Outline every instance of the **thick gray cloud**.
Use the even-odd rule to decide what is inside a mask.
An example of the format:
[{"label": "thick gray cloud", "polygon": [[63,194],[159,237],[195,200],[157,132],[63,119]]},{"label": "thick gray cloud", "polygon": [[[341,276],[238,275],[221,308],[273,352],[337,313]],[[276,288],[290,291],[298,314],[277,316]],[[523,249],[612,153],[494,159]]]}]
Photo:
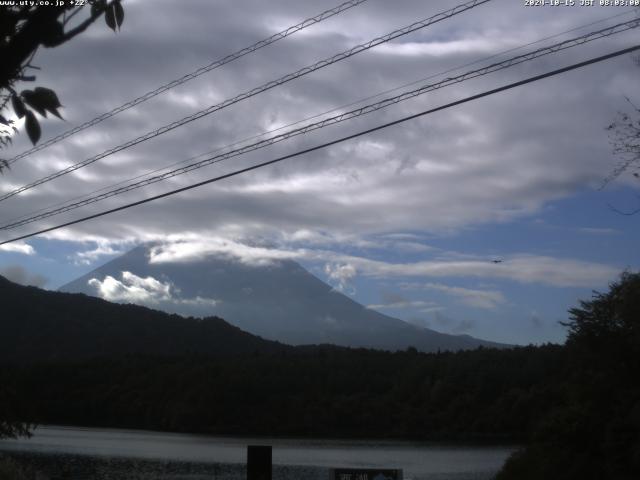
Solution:
[{"label": "thick gray cloud", "polygon": [[[357,274],[377,279],[417,277],[433,278],[456,277],[468,277],[506,279],[525,284],[539,284],[560,287],[586,287],[603,284],[617,275],[618,269],[599,263],[525,254],[513,255],[496,264],[485,258],[448,252],[440,252],[441,256],[422,261],[398,263],[336,252],[330,249],[286,248],[273,248],[266,246],[254,246],[247,243],[213,235],[205,235],[205,240],[196,234],[190,239],[185,239],[183,235],[170,236],[162,243],[151,250],[150,263],[192,262],[205,259],[208,255],[223,256],[250,265],[266,265],[271,262],[285,259],[314,261],[326,263],[325,272],[330,280],[334,280],[345,287]],[[467,304],[482,308],[492,308],[505,301],[502,294],[493,290],[477,290],[465,288],[454,288],[437,283],[429,282],[424,284],[402,283],[402,287],[442,292],[460,299]]]},{"label": "thick gray cloud", "polygon": [[[637,82],[637,67],[625,57],[449,110],[293,160],[125,212],[49,234],[53,238],[102,241],[96,255],[113,248],[109,241],[132,241],[184,235],[188,237],[278,238],[308,231],[310,238],[323,232],[354,239],[407,231],[453,232],[475,225],[506,222],[537,212],[547,203],[596,185],[614,165],[604,128]],[[300,79],[113,156],[5,202],[3,219],[29,212],[339,106],[385,90],[459,66],[517,46],[619,13],[618,8],[524,8],[521,2],[496,1]],[[332,6],[334,2],[280,0],[231,2],[153,0],[127,2],[125,25],[116,36],[103,25],[95,25],[84,35],[62,47],[38,53],[38,84],[53,87],[61,97],[67,122],[43,121],[44,137],[51,136],[205,64]],[[191,113],[359,43],[453,6],[452,2],[408,0],[396,2],[373,1],[215,71],[17,163],[0,184],[0,190],[9,190]],[[37,225],[43,227],[161,192],[344,135],[533,74],[626,46],[637,32],[631,32],[437,92],[372,115],[174,179]],[[537,264],[521,276],[543,276],[556,260],[521,256],[504,277],[516,276],[515,268]],[[373,269],[373,263],[350,264],[347,258],[334,272],[339,286],[351,267]],[[626,16],[546,41],[543,45],[632,17]],[[12,153],[28,148],[25,135],[18,136]],[[573,284],[559,273],[549,281],[557,285]],[[497,293],[483,299],[487,307],[502,301]],[[588,267],[572,262],[573,272],[582,272]],[[478,275],[492,268],[479,263]],[[420,243],[407,241],[405,248],[420,247]],[[26,234],[33,225],[15,231]]]}]

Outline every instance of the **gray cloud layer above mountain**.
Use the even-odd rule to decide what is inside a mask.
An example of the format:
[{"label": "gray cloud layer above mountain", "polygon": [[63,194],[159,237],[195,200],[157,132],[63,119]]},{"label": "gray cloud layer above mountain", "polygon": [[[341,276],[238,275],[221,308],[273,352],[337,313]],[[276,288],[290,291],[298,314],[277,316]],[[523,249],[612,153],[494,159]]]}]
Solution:
[{"label": "gray cloud layer above mountain", "polygon": [[[634,63],[626,57],[434,115],[276,166],[113,216],[48,235],[69,240],[141,239],[170,233],[266,235],[283,232],[327,230],[352,235],[419,230],[441,232],[494,222],[506,222],[537,211],[548,202],[599,182],[612,168],[604,126],[624,104],[623,95],[635,81]],[[607,8],[526,9],[518,2],[496,1],[291,83],[52,182],[6,203],[12,214],[20,214],[86,192],[337,106],[618,12]],[[38,54],[38,83],[55,88],[63,102],[66,121],[43,121],[45,136],[52,135],[176,77],[318,12],[318,2],[272,1],[216,2],[128,1],[126,23],[118,36],[99,24],[68,45]],[[453,6],[450,2],[389,2],[373,1],[212,73],[16,164],[0,187],[7,190],[102,151],[106,148],[361,42]],[[630,44],[633,32],[453,87],[338,128],[334,128],[215,167],[211,167],[137,193],[101,203],[86,213],[190,183],[250,163],[286,153],[488,88]],[[16,139],[15,153],[27,147],[24,134]],[[600,24],[562,38],[599,28]]]},{"label": "gray cloud layer above mountain", "polygon": [[[194,237],[193,241],[173,239],[151,249],[150,263],[177,262],[194,262],[205,258],[210,255],[219,255],[238,260],[246,264],[264,265],[271,261],[287,259],[325,262],[329,278],[344,283],[359,274],[376,278],[393,277],[476,277],[509,279],[522,283],[535,283],[557,286],[588,286],[602,283],[615,276],[619,272],[615,268],[599,263],[524,254],[510,256],[497,265],[486,258],[470,257],[456,258],[448,251],[449,258],[444,256],[430,260],[407,263],[397,263],[335,252],[331,250],[301,248],[291,249],[249,245],[242,242],[219,237],[209,237],[205,240]],[[474,298],[477,306],[481,301],[485,306],[505,301],[498,292],[485,292],[481,294],[470,290],[450,288],[440,284],[428,282],[420,286],[424,289],[434,289],[470,300]]]}]

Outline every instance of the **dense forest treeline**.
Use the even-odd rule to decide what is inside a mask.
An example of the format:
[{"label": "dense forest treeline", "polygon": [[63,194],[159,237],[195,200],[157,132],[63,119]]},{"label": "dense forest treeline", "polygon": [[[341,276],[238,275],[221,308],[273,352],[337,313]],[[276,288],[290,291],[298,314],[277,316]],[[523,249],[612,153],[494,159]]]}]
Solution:
[{"label": "dense forest treeline", "polygon": [[[244,333],[233,329],[225,354],[207,350],[180,350],[179,354],[150,355],[155,351],[142,349],[144,354],[119,353],[95,358],[42,355],[25,362],[0,362],[0,432],[15,421],[242,435],[397,438],[423,440],[521,442],[527,445],[508,460],[497,480],[530,480],[543,478],[593,480],[636,480],[640,474],[640,274],[625,273],[606,293],[595,293],[593,298],[570,310],[567,344],[422,354],[411,348],[400,353],[326,346],[288,347],[252,337],[240,355],[231,355],[233,342],[242,340]],[[144,340],[153,343],[146,332],[154,329],[133,319],[132,332],[141,324]],[[224,321],[213,318],[211,325],[223,326],[213,336],[223,344]],[[205,321],[190,320],[189,329],[198,334]],[[97,330],[90,340],[115,337]],[[54,344],[48,352],[61,351]]]},{"label": "dense forest treeline", "polygon": [[561,378],[558,366],[565,362],[562,348],[557,346],[505,350],[483,349],[467,352],[432,354],[422,354],[412,350],[397,353],[319,347],[298,353],[258,354],[230,359],[199,357],[177,358],[137,356],[110,360],[96,360],[80,363],[51,363],[13,368],[3,373],[11,377],[22,398],[33,399],[29,419],[38,423],[85,425],[224,434],[411,438],[425,440],[474,440],[507,441],[521,440],[540,417],[561,395]]},{"label": "dense forest treeline", "polygon": [[591,300],[580,302],[580,306],[569,310],[570,320],[566,324],[569,330],[568,340],[563,348],[565,357],[561,369],[560,395],[552,401],[547,412],[538,419],[529,434],[526,448],[509,459],[497,480],[531,480],[543,478],[594,480],[637,480],[640,476],[640,274],[624,273],[619,281],[612,284],[606,293],[595,292]]}]

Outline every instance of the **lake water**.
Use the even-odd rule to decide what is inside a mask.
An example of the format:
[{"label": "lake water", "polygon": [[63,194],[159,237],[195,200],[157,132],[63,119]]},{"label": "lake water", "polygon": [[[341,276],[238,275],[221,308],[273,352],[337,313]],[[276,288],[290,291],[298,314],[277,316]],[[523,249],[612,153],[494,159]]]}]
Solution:
[{"label": "lake water", "polygon": [[422,480],[478,480],[491,479],[515,447],[497,447],[453,446],[393,441],[326,440],[215,437],[211,436],[124,430],[44,426],[38,428],[31,439],[0,440],[0,451],[29,461],[53,477],[64,473],[71,474],[71,478],[92,478],[235,479],[245,479],[246,445],[273,445],[274,480],[327,480],[329,467],[376,468],[402,468],[405,479]]}]

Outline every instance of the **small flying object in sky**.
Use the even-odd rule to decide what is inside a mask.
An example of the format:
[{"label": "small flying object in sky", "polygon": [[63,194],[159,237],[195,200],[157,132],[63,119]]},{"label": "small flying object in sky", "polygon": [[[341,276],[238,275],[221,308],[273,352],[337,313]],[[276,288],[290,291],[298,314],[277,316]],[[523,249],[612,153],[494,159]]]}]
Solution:
[{"label": "small flying object in sky", "polygon": [[504,261],[501,259],[495,259],[491,261],[493,262],[492,263],[496,264],[501,263]]}]

